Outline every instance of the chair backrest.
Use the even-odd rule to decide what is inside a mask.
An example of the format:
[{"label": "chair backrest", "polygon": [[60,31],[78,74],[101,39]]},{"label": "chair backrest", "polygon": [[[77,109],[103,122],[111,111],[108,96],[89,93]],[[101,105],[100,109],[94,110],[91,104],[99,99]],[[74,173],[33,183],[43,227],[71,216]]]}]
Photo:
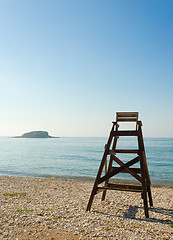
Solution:
[{"label": "chair backrest", "polygon": [[136,127],[137,129],[138,116],[138,112],[117,112],[116,115],[116,120],[117,124],[119,122],[136,122]]}]

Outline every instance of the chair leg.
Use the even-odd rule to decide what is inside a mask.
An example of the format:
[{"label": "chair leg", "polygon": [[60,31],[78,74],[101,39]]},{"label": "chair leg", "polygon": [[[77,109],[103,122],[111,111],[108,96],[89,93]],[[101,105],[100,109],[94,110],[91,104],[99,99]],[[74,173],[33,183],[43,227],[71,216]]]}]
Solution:
[{"label": "chair leg", "polygon": [[150,207],[153,207],[153,202],[151,192],[150,186],[148,186],[147,189],[149,199]]},{"label": "chair leg", "polygon": [[147,198],[146,187],[144,186],[142,186],[143,190],[143,195],[144,209],[146,218],[149,218],[148,205]]},{"label": "chair leg", "polygon": [[149,218],[148,206],[147,197],[147,191],[145,178],[145,174],[143,162],[143,160],[140,156],[141,173],[142,181],[142,197],[144,205],[144,209],[146,218]]},{"label": "chair leg", "polygon": [[[113,159],[110,159],[108,168],[108,172],[110,172],[112,165]],[[102,194],[102,199],[100,200],[104,201],[106,196],[107,190],[104,190]],[[105,183],[105,185],[108,184],[109,180],[106,180]],[[106,175],[106,174],[105,173],[105,175]]]}]

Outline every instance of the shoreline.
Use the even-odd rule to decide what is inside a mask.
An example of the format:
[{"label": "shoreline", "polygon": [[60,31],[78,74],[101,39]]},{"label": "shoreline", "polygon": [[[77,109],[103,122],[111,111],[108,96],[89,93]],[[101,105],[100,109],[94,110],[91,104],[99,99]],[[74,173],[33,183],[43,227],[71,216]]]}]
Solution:
[{"label": "shoreline", "polygon": [[[6,175],[0,175],[0,177],[15,177],[32,178],[50,179],[65,180],[71,180],[78,181],[89,182],[94,183],[95,179],[95,177],[81,176],[64,176],[66,177],[60,176],[53,176],[49,175],[41,176],[24,176]],[[173,188],[173,181],[170,185],[171,180],[160,181],[158,180],[152,180],[151,178],[151,186],[154,187],[168,187]],[[133,185],[133,184],[137,184],[140,183],[136,180],[128,179],[115,178],[111,180],[113,183],[124,184],[129,183]]]},{"label": "shoreline", "polygon": [[155,187],[151,186],[151,190],[153,198],[154,207],[149,208],[149,218],[146,220],[143,208],[143,201],[139,193],[112,191],[108,191],[105,201],[101,201],[101,194],[97,194],[95,198],[90,212],[86,212],[86,208],[91,192],[93,186],[93,182],[57,179],[43,178],[0,176],[0,199],[1,203],[0,214],[0,239],[54,239],[58,240],[65,239],[73,240],[102,239],[143,239],[171,239],[173,232],[173,223],[172,219],[173,215],[173,187]]}]

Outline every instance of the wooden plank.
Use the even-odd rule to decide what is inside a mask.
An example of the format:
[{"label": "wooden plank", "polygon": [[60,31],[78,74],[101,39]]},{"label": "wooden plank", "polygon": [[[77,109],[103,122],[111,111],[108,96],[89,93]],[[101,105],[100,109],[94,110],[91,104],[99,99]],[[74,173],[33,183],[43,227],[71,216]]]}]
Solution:
[{"label": "wooden plank", "polygon": [[113,176],[117,174],[126,168],[128,168],[132,165],[133,165],[139,161],[139,157],[137,157],[128,162],[123,165],[117,169],[111,172],[106,174],[105,176],[101,177],[99,181],[98,180],[99,184],[105,181]]},{"label": "wooden plank", "polygon": [[151,192],[150,185],[148,185],[147,188],[148,195],[150,204],[150,207],[153,207],[153,203],[152,196]]},{"label": "wooden plank", "polygon": [[138,112],[117,112],[116,115],[118,117],[138,117]]},{"label": "wooden plank", "polygon": [[111,155],[116,155],[116,153],[129,153],[138,154],[139,151],[136,149],[117,149],[113,150],[110,150],[109,153]]},{"label": "wooden plank", "polygon": [[118,117],[117,122],[135,122],[139,119],[135,118],[130,118]]},{"label": "wooden plank", "polygon": [[118,190],[127,191],[142,192],[142,186],[134,185],[117,184],[112,184],[110,183],[102,187],[98,187],[97,193],[101,192],[99,191],[104,191],[105,189],[108,190]]},{"label": "wooden plank", "polygon": [[[106,175],[108,170],[107,169],[107,158],[106,156],[105,163],[105,175]],[[102,201],[105,200],[106,192],[106,190],[104,190],[102,196]],[[105,147],[106,149],[106,144]],[[106,183],[105,182],[105,184],[106,184]],[[97,194],[97,191],[96,192]]]},{"label": "wooden plank", "polygon": [[138,154],[138,150],[136,149],[116,149],[116,153],[133,153]]},{"label": "wooden plank", "polygon": [[[149,200],[150,206],[153,206],[153,203],[151,191],[150,187],[151,183],[148,169],[146,160],[146,156],[145,151],[143,138],[142,129],[142,123],[140,124],[139,122],[139,131],[140,133],[138,139],[139,146],[141,149],[141,151],[140,151],[142,155],[141,155],[143,159],[143,164],[141,165],[143,165],[145,170],[144,171],[146,179],[147,185],[147,189]],[[147,210],[145,210],[146,214],[147,216]],[[143,204],[146,205],[146,203]],[[141,175],[142,177],[142,174]],[[145,192],[145,189],[144,190]],[[148,208],[148,205],[147,206]]]},{"label": "wooden plank", "polygon": [[140,131],[139,137],[141,141],[141,145],[142,153],[144,162],[145,172],[146,170],[146,175],[147,183],[150,184],[151,184],[149,173],[146,160],[146,156],[145,151],[143,138],[142,131],[142,126],[141,128],[142,124],[140,124],[139,127],[139,133]]},{"label": "wooden plank", "polygon": [[134,185],[122,184],[118,184],[110,183],[109,182],[108,187],[112,188],[116,187],[117,188],[122,188],[129,189],[138,190],[142,190],[142,186],[138,185]]},{"label": "wooden plank", "polygon": [[[129,173],[129,170],[132,171],[136,172],[134,173],[139,173],[140,174],[141,173],[141,169],[139,168],[127,168],[129,169],[124,169],[124,170],[120,172],[125,173]],[[111,169],[112,171],[119,168],[120,167],[112,167]]]},{"label": "wooden plank", "polygon": [[132,130],[129,130],[125,131],[115,131],[113,132],[113,136],[138,136],[139,135],[138,131]]},{"label": "wooden plank", "polygon": [[146,179],[144,162],[143,155],[143,150],[142,137],[141,126],[139,126],[139,130],[140,134],[138,138],[139,150],[140,167],[141,169],[142,185],[143,192],[142,190],[143,197],[144,209],[146,218],[149,218],[148,204],[147,197]]}]

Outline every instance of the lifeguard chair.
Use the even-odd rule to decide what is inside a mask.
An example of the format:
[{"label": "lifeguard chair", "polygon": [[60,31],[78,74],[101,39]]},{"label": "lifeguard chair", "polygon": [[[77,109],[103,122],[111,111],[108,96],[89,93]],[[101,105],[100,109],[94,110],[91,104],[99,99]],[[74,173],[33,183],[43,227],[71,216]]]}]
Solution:
[{"label": "lifeguard chair", "polygon": [[[87,211],[89,211],[93,202],[95,194],[102,192],[102,200],[105,200],[107,190],[118,190],[125,191],[140,192],[143,199],[145,215],[149,219],[148,204],[147,196],[149,199],[150,206],[153,206],[153,204],[150,186],[151,184],[147,165],[142,132],[142,122],[138,120],[138,112],[116,112],[116,122],[113,122],[113,124],[104,152],[91,194],[87,207]],[[136,185],[124,184],[120,184],[110,183],[110,178],[111,178],[121,172],[130,174],[137,179],[140,184]],[[129,137],[137,137],[138,149],[116,149],[118,139],[121,137]],[[134,154],[138,156],[129,161],[125,162],[125,163],[116,156],[117,154],[121,155],[122,154]],[[122,122],[126,122],[135,123],[135,128],[132,130],[120,130],[120,126]],[[137,163],[139,163],[139,167],[130,167]],[[104,167],[105,169],[105,174],[103,177],[102,174]],[[114,167],[113,164],[115,161],[118,167]],[[107,159],[109,156],[109,164]]]}]

